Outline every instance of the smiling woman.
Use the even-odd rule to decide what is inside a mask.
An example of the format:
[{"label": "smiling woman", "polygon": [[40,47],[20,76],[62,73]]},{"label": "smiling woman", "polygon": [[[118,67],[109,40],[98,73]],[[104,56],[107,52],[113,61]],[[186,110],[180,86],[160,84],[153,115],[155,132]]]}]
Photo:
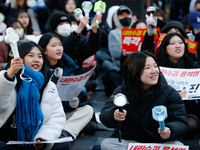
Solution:
[{"label": "smiling woman", "polygon": [[143,71],[140,77],[141,83],[140,85],[142,89],[146,91],[150,89],[151,87],[152,86],[157,84],[159,75],[159,70],[157,64],[153,58],[151,57],[147,57],[146,60],[145,66]]},{"label": "smiling woman", "polygon": [[[124,83],[115,90],[112,95],[107,102],[100,115],[100,119],[102,123],[106,126],[110,128],[116,128],[111,138],[104,140],[101,144],[101,150],[114,149],[118,149],[119,146],[121,150],[122,149],[127,149],[129,143],[164,143],[178,145],[184,145],[180,141],[181,137],[187,132],[188,128],[186,114],[183,102],[180,96],[176,90],[170,86],[169,86],[161,73],[159,73],[159,68],[154,57],[151,53],[145,51],[145,52],[134,53],[127,57],[123,65],[123,71]],[[155,121],[152,116],[152,108],[159,105],[163,105],[167,107],[168,113],[168,117],[165,121],[165,130],[163,131],[160,130],[158,122]],[[115,106],[113,102],[113,97],[119,93],[126,95],[128,102],[124,107],[123,112],[119,112],[119,107]],[[119,134],[118,134],[121,129],[122,142],[118,142]]]},{"label": "smiling woman", "polygon": [[[185,42],[184,37],[177,33],[171,33],[167,35],[166,35],[163,40],[156,52],[156,56],[157,62],[159,66],[174,68],[186,68],[184,69],[200,68],[200,65],[194,60],[196,59],[195,55],[189,52],[187,44]],[[190,129],[186,135],[186,136],[191,138],[195,136],[198,132],[198,128],[199,124],[198,119],[199,118],[200,120],[200,100],[184,100],[186,110],[188,114],[188,121]],[[194,115],[189,115],[189,114],[193,114]],[[199,117],[196,119],[196,116]]]},{"label": "smiling woman", "polygon": [[43,59],[42,54],[39,48],[35,46],[34,46],[30,52],[24,57],[24,62],[27,66],[35,71],[39,72],[42,68],[43,64]]},{"label": "smiling woman", "polygon": [[[187,44],[185,42],[184,37],[177,33],[171,33],[167,35],[166,35],[163,40],[161,44],[157,50],[156,51],[156,57],[157,61],[160,66],[171,67],[171,63],[175,64],[179,65],[177,64],[183,63],[182,68],[186,68],[184,63],[181,61],[184,59],[190,58],[192,63],[186,64],[189,65],[195,66],[193,68],[198,68],[200,66],[194,61],[193,60],[195,59],[195,55],[189,52]],[[186,67],[191,69],[191,66]]]},{"label": "smiling woman", "polygon": [[[65,119],[65,115],[62,106],[60,98],[58,95],[57,89],[54,83],[50,81],[50,74],[49,70],[46,65],[46,60],[43,52],[41,48],[36,43],[30,42],[25,42],[19,46],[19,52],[20,58],[18,57],[13,58],[9,64],[8,62],[8,70],[4,70],[0,72],[0,103],[3,105],[0,105],[0,129],[0,149],[8,150],[11,149],[15,150],[20,149],[28,150],[29,149],[44,149],[59,150],[58,146],[61,146],[60,149],[65,150],[69,149],[69,142],[66,142],[61,145],[56,143],[57,144],[48,144],[40,143],[41,141],[56,140],[60,137],[62,129],[64,128]],[[10,140],[19,141],[28,141],[30,142],[35,141],[34,145],[15,145],[9,146],[5,144]],[[25,78],[29,78],[29,81],[23,79]],[[22,74],[22,68],[24,72]],[[23,76],[22,78],[21,73]]]}]

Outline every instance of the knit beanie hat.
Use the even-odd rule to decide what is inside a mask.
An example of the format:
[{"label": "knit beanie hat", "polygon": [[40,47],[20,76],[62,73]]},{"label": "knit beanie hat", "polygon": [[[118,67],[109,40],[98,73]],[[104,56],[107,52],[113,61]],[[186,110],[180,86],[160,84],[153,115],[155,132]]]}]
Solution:
[{"label": "knit beanie hat", "polygon": [[173,21],[175,20],[169,22],[162,28],[161,33],[167,33],[169,29],[174,27],[178,29],[184,38],[188,38],[185,30],[183,24],[179,21]]},{"label": "knit beanie hat", "polygon": [[61,12],[57,12],[53,13],[50,17],[48,22],[49,28],[51,32],[55,32],[56,29],[58,25],[62,22],[66,22],[67,20],[71,25],[71,21],[69,16],[68,15],[68,14]]}]

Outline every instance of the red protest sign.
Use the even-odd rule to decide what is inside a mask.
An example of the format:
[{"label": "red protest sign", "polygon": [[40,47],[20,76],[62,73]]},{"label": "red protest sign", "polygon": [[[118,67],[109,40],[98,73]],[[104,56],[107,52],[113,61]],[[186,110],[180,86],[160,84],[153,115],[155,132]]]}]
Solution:
[{"label": "red protest sign", "polygon": [[[122,34],[121,33],[122,37],[122,54],[123,56],[127,56],[134,52],[138,52],[140,51],[142,42],[147,31],[147,29],[127,29],[125,28],[121,30]],[[156,28],[157,31],[156,31],[155,33],[154,40],[155,42],[158,38],[158,35],[157,30],[159,32],[160,32],[160,28]]]},{"label": "red protest sign", "polygon": [[93,62],[94,64],[95,58],[95,54],[91,56],[82,62],[83,69],[91,69],[93,67],[92,64]]},{"label": "red protest sign", "polygon": [[[191,53],[195,53],[196,55],[196,51],[198,43],[194,41],[188,40],[190,39],[185,38],[185,41],[188,45],[188,49]],[[157,49],[160,45],[163,39],[167,34],[164,33],[160,33],[160,36],[157,42],[155,48],[155,52]]]}]

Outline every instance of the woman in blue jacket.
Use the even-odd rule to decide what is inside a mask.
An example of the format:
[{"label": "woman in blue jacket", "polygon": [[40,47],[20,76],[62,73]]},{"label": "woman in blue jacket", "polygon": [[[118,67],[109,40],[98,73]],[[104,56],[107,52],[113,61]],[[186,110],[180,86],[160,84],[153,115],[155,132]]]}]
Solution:
[{"label": "woman in blue jacket", "polygon": [[[60,76],[70,76],[74,75],[74,71],[78,68],[79,68],[76,64],[67,54],[63,53],[63,46],[61,41],[57,35],[53,33],[47,33],[43,35],[39,41],[39,44],[42,48],[49,62],[49,66],[53,74],[51,80],[56,84]],[[84,127],[90,122],[92,127],[93,125],[94,127],[95,128],[90,128],[93,133],[96,129],[96,123],[94,122],[91,123],[90,120],[92,119],[94,112],[94,110],[91,105],[88,105],[87,97],[86,93],[83,89],[78,96],[69,101],[62,101],[63,106],[66,114],[66,118],[67,120],[65,124],[65,128],[66,134],[70,135],[71,136],[75,139]]]}]

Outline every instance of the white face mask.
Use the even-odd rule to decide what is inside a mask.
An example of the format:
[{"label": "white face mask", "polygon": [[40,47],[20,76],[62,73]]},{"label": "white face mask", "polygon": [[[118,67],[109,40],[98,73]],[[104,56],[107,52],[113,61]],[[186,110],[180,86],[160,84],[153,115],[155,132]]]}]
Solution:
[{"label": "white face mask", "polygon": [[70,35],[71,31],[71,29],[70,24],[62,24],[64,25],[60,25],[58,28],[57,26],[58,34],[64,37],[68,37]]},{"label": "white face mask", "polygon": [[195,36],[191,33],[187,33],[188,39],[194,41],[195,40]]},{"label": "white face mask", "polygon": [[20,40],[23,36],[24,34],[24,29],[23,28],[21,29],[15,29],[15,31],[18,35]]},{"label": "white face mask", "polygon": [[37,4],[35,0],[28,0],[27,2],[27,6],[30,8],[34,8]]},{"label": "white face mask", "polygon": [[73,25],[72,23],[71,28],[71,32],[76,31],[76,30],[78,27],[78,25]]}]

